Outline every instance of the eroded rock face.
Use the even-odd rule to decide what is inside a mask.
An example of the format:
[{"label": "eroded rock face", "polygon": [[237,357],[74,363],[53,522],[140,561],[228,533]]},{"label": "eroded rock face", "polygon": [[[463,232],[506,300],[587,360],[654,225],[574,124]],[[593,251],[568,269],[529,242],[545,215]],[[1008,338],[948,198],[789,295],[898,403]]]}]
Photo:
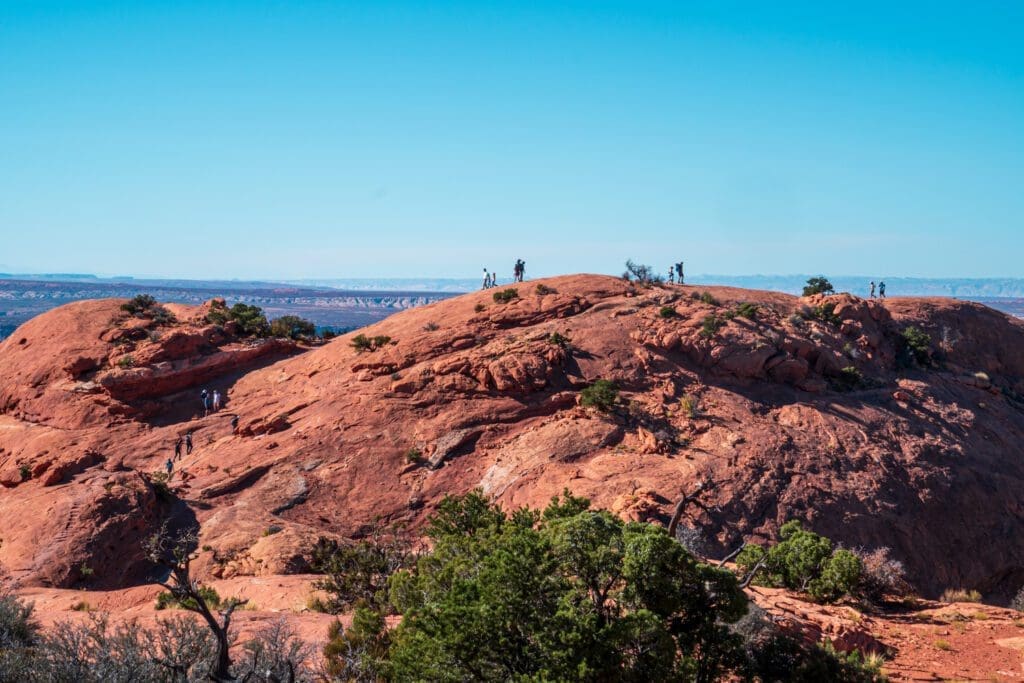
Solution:
[{"label": "eroded rock face", "polygon": [[[542,505],[566,488],[631,518],[666,521],[679,497],[707,478],[715,484],[686,515],[686,525],[704,535],[710,552],[723,554],[741,542],[767,540],[791,517],[850,546],[890,546],[925,595],[956,585],[1003,597],[1024,583],[1022,413],[1024,326],[980,305],[940,299],[866,301],[847,295],[801,299],[781,294],[712,287],[702,302],[703,288],[678,286],[644,289],[607,276],[570,276],[515,286],[520,297],[503,304],[481,291],[401,313],[359,332],[392,339],[375,350],[356,352],[348,335],[311,350],[276,342],[248,343],[203,322],[204,309],[172,307],[179,324],[158,330],[120,316],[118,301],[81,302],[33,319],[0,345],[0,562],[26,584],[130,581],[118,558],[133,557],[139,536],[163,515],[201,524],[199,572],[222,577],[304,570],[307,550],[319,535],[361,536],[380,523],[421,523],[445,495],[480,487],[507,506]],[[165,506],[133,483],[164,467],[176,440],[191,431],[194,450],[175,463],[170,486],[177,499]],[[902,330],[913,324],[931,336],[933,368],[904,367]],[[619,403],[606,414],[580,405],[580,390],[600,378],[619,386]],[[227,395],[226,410],[202,418],[197,393],[202,386]],[[95,564],[93,580],[70,571],[84,561]],[[42,553],[41,538],[62,540]]]}]

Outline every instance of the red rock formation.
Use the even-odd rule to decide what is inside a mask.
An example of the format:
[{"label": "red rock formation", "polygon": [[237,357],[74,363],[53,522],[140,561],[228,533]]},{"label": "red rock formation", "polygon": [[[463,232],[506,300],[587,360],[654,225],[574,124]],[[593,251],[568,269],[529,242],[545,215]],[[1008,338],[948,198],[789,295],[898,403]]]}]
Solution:
[{"label": "red rock formation", "polygon": [[[173,308],[181,324],[156,330],[120,315],[117,301],[81,302],[39,316],[0,345],[0,485],[0,562],[26,584],[77,585],[109,576],[111,585],[131,578],[108,548],[116,529],[125,533],[112,545],[130,557],[139,535],[163,513],[202,524],[200,571],[210,576],[268,575],[302,570],[304,553],[318,534],[356,535],[389,520],[421,521],[443,495],[480,487],[509,506],[540,505],[565,487],[634,518],[666,520],[677,498],[707,476],[715,482],[702,507],[691,507],[682,523],[703,532],[714,552],[723,553],[744,540],[767,540],[788,518],[801,517],[813,529],[850,545],[890,546],[925,594],[960,585],[1001,597],[1024,583],[1023,460],[1024,325],[980,305],[941,299],[866,301],[847,295],[806,299],[722,287],[706,288],[720,304],[701,303],[700,288],[678,286],[644,289],[602,276],[571,276],[543,281],[554,293],[537,293],[535,282],[518,285],[519,298],[503,305],[482,291],[398,314],[361,332],[393,340],[375,351],[356,352],[349,335],[305,352],[275,341],[251,346],[201,322],[203,309]],[[179,463],[171,486],[182,502],[163,509],[141,475],[160,469],[179,435],[192,430],[196,449]],[[936,368],[900,368],[901,330],[912,324],[932,335]],[[579,389],[599,378],[614,380],[621,388],[621,404],[608,415],[578,406]],[[241,424],[232,434],[227,411],[200,418],[196,393],[201,385],[221,389]],[[40,542],[70,529],[55,552],[42,553]],[[733,314],[742,302],[757,304],[755,320]],[[65,569],[83,562],[96,571],[92,580]],[[114,503],[109,498],[125,478],[136,483]],[[702,332],[709,315],[721,325],[713,335]],[[134,510],[103,515],[104,505]]]}]

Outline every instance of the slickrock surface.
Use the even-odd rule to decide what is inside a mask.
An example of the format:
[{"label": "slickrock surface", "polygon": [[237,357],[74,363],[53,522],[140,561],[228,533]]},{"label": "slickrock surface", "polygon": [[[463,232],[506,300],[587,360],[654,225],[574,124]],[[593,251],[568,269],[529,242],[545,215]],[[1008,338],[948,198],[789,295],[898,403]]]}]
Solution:
[{"label": "slickrock surface", "polygon": [[[710,489],[683,516],[682,526],[698,530],[710,556],[722,556],[744,541],[766,540],[791,517],[848,546],[889,546],[923,596],[932,598],[949,586],[979,589],[990,601],[1004,601],[1024,583],[1024,403],[1024,323],[980,305],[944,299],[863,300],[849,295],[806,297],[720,287],[671,286],[642,288],[608,276],[577,275],[517,284],[518,299],[500,304],[485,290],[399,313],[359,333],[390,338],[380,349],[356,352],[352,334],[313,348],[278,340],[249,341],[205,322],[206,307],[168,306],[180,322],[162,328],[119,312],[120,299],[78,302],[38,316],[0,344],[0,564],[24,587],[119,589],[142,583],[147,571],[138,542],[164,519],[201,524],[199,574],[209,581],[307,572],[308,549],[319,535],[359,536],[381,522],[420,523],[444,495],[479,487],[509,507],[543,504],[565,487],[629,518],[667,521],[679,496],[710,479]],[[600,378],[615,381],[621,404],[607,414],[579,404],[580,390]],[[196,449],[176,464],[169,497],[150,482],[186,431],[192,431]],[[931,335],[931,367],[907,366],[901,332],[912,325]],[[217,389],[228,396],[222,411],[202,418],[199,389]],[[735,313],[743,302],[758,306],[754,320]]]}]

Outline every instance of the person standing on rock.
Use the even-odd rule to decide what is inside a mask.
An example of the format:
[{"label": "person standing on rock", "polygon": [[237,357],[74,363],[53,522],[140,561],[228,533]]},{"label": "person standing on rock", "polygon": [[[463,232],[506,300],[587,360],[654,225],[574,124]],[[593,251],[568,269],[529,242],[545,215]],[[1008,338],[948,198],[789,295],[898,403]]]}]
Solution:
[{"label": "person standing on rock", "polygon": [[670,284],[674,283],[675,266],[674,265],[669,268],[668,273],[668,280]]},{"label": "person standing on rock", "polygon": [[519,271],[519,282],[523,282],[525,275],[525,268],[526,266],[525,261],[520,260],[519,262],[520,266]]},{"label": "person standing on rock", "polygon": [[684,262],[679,262],[675,264],[677,279],[679,284],[684,284]]},{"label": "person standing on rock", "polygon": [[490,287],[493,287],[492,288],[497,286],[496,277],[496,272],[492,272],[490,276]]},{"label": "person standing on rock", "polygon": [[165,464],[165,467],[169,478],[171,476],[173,469],[173,461],[170,459],[168,459]]},{"label": "person standing on rock", "polygon": [[214,390],[212,396],[212,401],[213,411],[216,412],[220,410],[221,404],[221,395],[219,390]]},{"label": "person standing on rock", "polygon": [[876,293],[876,285],[874,281],[870,281],[870,294],[869,298],[874,300]]},{"label": "person standing on rock", "polygon": [[174,445],[174,461],[180,460],[183,443],[181,436],[176,441]]},{"label": "person standing on rock", "polygon": [[883,280],[882,282],[879,283],[879,298],[883,299],[886,298],[886,286]]},{"label": "person standing on rock", "polygon": [[190,455],[193,449],[192,431],[188,431],[185,436],[186,455]]},{"label": "person standing on rock", "polygon": [[201,392],[201,397],[203,408],[203,415],[204,417],[208,414],[210,406],[210,398],[208,390],[204,388]]},{"label": "person standing on rock", "polygon": [[484,275],[482,289],[487,289],[490,285],[490,275],[487,269],[485,268],[483,269]]}]

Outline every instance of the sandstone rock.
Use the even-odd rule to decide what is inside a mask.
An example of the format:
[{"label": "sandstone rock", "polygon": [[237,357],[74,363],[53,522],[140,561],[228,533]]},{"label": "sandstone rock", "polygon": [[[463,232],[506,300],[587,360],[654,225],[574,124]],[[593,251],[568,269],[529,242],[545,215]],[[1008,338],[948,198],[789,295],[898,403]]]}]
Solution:
[{"label": "sandstone rock", "polygon": [[[1022,522],[1024,417],[1010,392],[1024,393],[1024,325],[982,306],[944,299],[873,302],[836,298],[837,310],[859,327],[857,366],[879,389],[844,393],[829,388],[824,376],[849,360],[849,338],[830,325],[793,326],[787,321],[805,302],[783,294],[711,287],[718,309],[683,296],[673,302],[679,318],[662,321],[646,293],[636,297],[615,277],[569,276],[548,282],[558,295],[536,296],[524,285],[519,305],[499,306],[483,291],[395,315],[360,332],[394,339],[386,349],[357,357],[347,335],[313,349],[242,343],[224,326],[224,342],[201,322],[201,309],[175,308],[180,323],[152,341],[146,328],[118,319],[120,301],[80,302],[30,320],[0,346],[0,475],[1,563],[24,584],[78,585],[75,569],[84,561],[113,586],[136,577],[138,541],[167,511],[141,476],[161,469],[178,437],[191,430],[196,448],[176,465],[174,513],[201,524],[202,538],[224,561],[197,564],[202,574],[278,571],[298,566],[294,551],[319,535],[356,536],[377,524],[401,521],[417,528],[444,496],[482,486],[504,506],[541,506],[566,487],[605,508],[641,489],[669,502],[708,471],[723,482],[687,523],[707,530],[722,555],[741,541],[765,541],[793,516],[848,546],[890,546],[923,594],[935,594],[950,585],[970,585],[995,596],[1013,592],[1024,561],[1024,543],[1012,530]],[[899,375],[894,360],[900,332],[911,324],[927,331],[946,365]],[[580,389],[598,378],[617,382],[623,405],[633,402],[648,414],[640,419],[623,409],[588,417],[574,405]],[[222,388],[243,428],[232,434],[227,413],[198,416],[194,383]],[[759,304],[758,321],[728,320],[710,340],[700,334],[702,319],[745,301]],[[659,431],[692,439],[675,457],[651,457],[635,447],[640,426],[660,445]],[[110,369],[115,334],[139,364],[129,371]],[[407,468],[406,453],[418,444],[437,469]],[[699,397],[699,418],[671,409],[685,393]],[[562,355],[544,340],[553,330],[572,338],[571,352]],[[94,380],[83,363],[69,371],[79,358],[105,359]],[[671,502],[639,507],[662,519]],[[91,466],[77,458],[89,450],[108,458]],[[890,398],[898,390],[914,399],[901,405]],[[22,465],[39,474],[22,482]],[[991,386],[970,379],[985,372]],[[261,540],[272,525],[285,529]],[[442,330],[423,330],[441,320]]]}]

